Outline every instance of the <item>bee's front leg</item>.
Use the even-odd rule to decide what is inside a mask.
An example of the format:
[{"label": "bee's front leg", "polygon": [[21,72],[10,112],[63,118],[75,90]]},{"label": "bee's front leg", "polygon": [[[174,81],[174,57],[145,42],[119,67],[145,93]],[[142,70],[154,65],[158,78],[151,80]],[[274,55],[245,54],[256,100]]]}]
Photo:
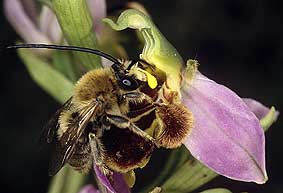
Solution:
[{"label": "bee's front leg", "polygon": [[131,102],[137,103],[137,104],[142,102],[144,101],[148,101],[146,102],[150,103],[154,102],[152,100],[152,98],[151,98],[147,95],[141,92],[137,91],[131,91],[133,92],[128,92],[123,94],[122,96],[122,100],[127,100]]}]

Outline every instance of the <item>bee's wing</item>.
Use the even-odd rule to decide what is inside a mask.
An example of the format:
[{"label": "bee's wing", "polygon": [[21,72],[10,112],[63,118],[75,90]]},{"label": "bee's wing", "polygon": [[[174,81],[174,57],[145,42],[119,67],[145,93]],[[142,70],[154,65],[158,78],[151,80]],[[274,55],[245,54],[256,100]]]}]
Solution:
[{"label": "bee's wing", "polygon": [[71,121],[67,130],[63,133],[61,137],[54,142],[54,151],[52,156],[51,159],[49,170],[49,174],[51,175],[55,175],[61,168],[71,157],[73,153],[74,148],[82,134],[83,134],[85,128],[89,122],[92,116],[95,115],[100,106],[97,102],[96,104],[92,105],[89,107],[83,110]]},{"label": "bee's wing", "polygon": [[40,136],[39,141],[41,147],[45,146],[46,144],[50,144],[56,137],[57,131],[59,127],[58,121],[61,113],[62,111],[70,109],[71,105],[72,98],[70,98],[61,106],[62,107],[55,112],[57,113],[55,113],[44,127],[42,131]]}]

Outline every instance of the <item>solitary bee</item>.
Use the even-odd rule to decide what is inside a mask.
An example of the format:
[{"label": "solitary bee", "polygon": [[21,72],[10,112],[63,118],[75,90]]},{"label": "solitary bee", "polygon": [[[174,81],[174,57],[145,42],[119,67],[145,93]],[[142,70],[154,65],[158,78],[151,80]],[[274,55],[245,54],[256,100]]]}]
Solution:
[{"label": "solitary bee", "polygon": [[112,66],[108,68],[96,69],[88,72],[80,78],[74,87],[73,96],[57,111],[44,128],[41,137],[41,141],[52,146],[52,153],[49,171],[49,175],[55,175],[67,162],[75,169],[86,172],[91,168],[93,161],[106,174],[115,171],[124,173],[139,167],[143,167],[149,159],[155,147],[175,148],[181,145],[192,126],[192,115],[190,111],[174,98],[176,98],[176,94],[170,91],[166,86],[166,74],[155,67],[144,61],[132,62],[120,61],[109,55],[96,50],[71,46],[64,46],[37,44],[27,44],[7,47],[10,48],[43,48],[81,51],[99,55],[113,62]]}]

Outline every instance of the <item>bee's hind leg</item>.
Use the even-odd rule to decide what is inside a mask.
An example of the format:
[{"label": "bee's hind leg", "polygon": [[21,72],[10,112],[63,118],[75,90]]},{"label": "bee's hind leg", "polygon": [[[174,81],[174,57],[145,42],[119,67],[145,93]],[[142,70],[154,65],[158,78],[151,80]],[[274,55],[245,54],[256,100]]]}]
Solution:
[{"label": "bee's hind leg", "polygon": [[159,145],[155,139],[147,133],[141,129],[129,120],[128,119],[121,116],[115,115],[109,115],[108,113],[107,117],[110,122],[120,128],[124,129],[128,128],[129,129],[133,132],[151,141],[158,147],[159,147]]},{"label": "bee's hind leg", "polygon": [[97,136],[93,133],[89,133],[88,138],[89,136],[89,144],[90,144],[93,161],[100,169],[105,175],[108,175],[112,173],[112,171],[108,169],[104,162],[104,148],[103,144],[102,144]]}]

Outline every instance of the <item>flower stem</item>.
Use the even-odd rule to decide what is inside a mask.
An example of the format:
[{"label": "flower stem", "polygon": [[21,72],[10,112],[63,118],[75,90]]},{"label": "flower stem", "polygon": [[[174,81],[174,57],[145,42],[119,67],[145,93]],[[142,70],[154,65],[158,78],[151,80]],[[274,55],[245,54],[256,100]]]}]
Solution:
[{"label": "flower stem", "polygon": [[[93,22],[92,18],[90,14],[89,9],[85,0],[52,0],[52,8],[56,15],[63,32],[64,36],[67,41],[69,45],[71,45],[89,48],[98,49],[96,36],[94,31]],[[90,70],[96,68],[101,67],[101,61],[99,56],[83,53],[79,53],[75,52],[74,54],[78,61],[87,69],[85,70]]]},{"label": "flower stem", "polygon": [[87,176],[78,172],[73,170],[71,167],[67,166],[66,166],[60,170],[56,176],[54,176],[51,182],[48,193],[77,193],[82,186],[85,182]]}]

